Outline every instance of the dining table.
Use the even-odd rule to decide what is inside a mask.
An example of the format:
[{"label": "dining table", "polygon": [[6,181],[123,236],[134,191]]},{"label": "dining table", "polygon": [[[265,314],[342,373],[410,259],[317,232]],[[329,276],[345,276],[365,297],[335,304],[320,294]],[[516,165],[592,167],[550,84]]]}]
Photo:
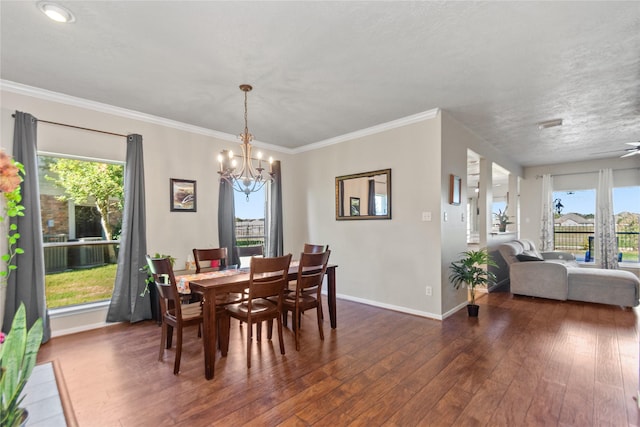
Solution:
[{"label": "dining table", "polygon": [[[203,335],[204,357],[205,376],[207,380],[213,380],[216,354],[217,331],[216,322],[216,295],[232,292],[241,293],[249,286],[249,268],[239,268],[176,276],[176,282],[179,292],[183,294],[196,293],[201,295],[203,307]],[[327,299],[331,328],[335,330],[337,326],[336,303],[336,277],[335,272],[337,265],[329,264],[326,271],[327,283]],[[298,261],[291,261],[288,273],[288,280],[296,280],[298,271]]]}]

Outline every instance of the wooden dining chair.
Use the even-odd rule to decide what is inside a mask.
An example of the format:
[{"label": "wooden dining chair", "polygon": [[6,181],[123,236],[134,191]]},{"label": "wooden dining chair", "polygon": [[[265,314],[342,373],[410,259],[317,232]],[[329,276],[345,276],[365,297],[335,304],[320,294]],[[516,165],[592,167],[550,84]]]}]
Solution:
[{"label": "wooden dining chair", "polygon": [[[251,368],[251,346],[252,336],[251,331],[253,324],[260,325],[263,321],[276,319],[278,326],[278,335],[281,354],[285,355],[281,317],[284,289],[287,283],[288,271],[291,259],[291,253],[282,257],[268,258],[261,258],[253,257],[251,261],[249,285],[249,296],[247,301],[226,306],[226,312],[229,316],[247,323],[248,329],[246,333],[247,337],[247,367]],[[228,323],[220,327],[228,329]],[[271,298],[272,302],[266,298]]]},{"label": "wooden dining chair", "polygon": [[177,336],[174,369],[175,376],[179,373],[182,348],[182,342],[183,328],[192,325],[198,325],[198,336],[201,336],[201,328],[203,320],[202,305],[198,302],[191,304],[182,304],[180,295],[178,291],[172,266],[168,258],[153,258],[147,255],[146,258],[149,269],[153,276],[160,300],[162,324],[161,343],[160,347],[159,360],[162,361],[164,353],[164,348],[168,349],[172,347],[173,331],[175,327]]},{"label": "wooden dining chair", "polygon": [[[192,250],[196,267],[196,273],[212,271],[218,271],[227,268],[229,264],[227,248],[197,249],[195,248]],[[218,264],[215,266],[212,264]]]},{"label": "wooden dining chair", "polygon": [[[303,249],[303,253],[323,253],[329,249],[329,245],[319,245],[315,244],[305,243]],[[296,281],[290,281],[285,291],[287,293],[295,292],[296,285]],[[285,327],[287,324],[286,317],[285,320]]]},{"label": "wooden dining chair", "polygon": [[236,246],[236,252],[241,268],[242,266],[241,258],[260,256],[264,256],[264,251],[262,245],[256,245],[252,246]]},{"label": "wooden dining chair", "polygon": [[[196,274],[213,271],[219,271],[224,269],[229,266],[227,252],[227,248],[197,249],[195,248],[192,250],[196,266]],[[246,298],[242,293],[224,293],[216,295],[216,305],[219,306],[238,302]],[[217,266],[212,268],[212,262],[217,261]]]},{"label": "wooden dining chair", "polygon": [[283,301],[283,322],[286,323],[287,314],[291,310],[293,327],[295,336],[296,350],[300,350],[300,342],[301,316],[302,312],[316,308],[318,328],[321,340],[324,340],[321,290],[324,276],[326,271],[331,250],[320,253],[302,253],[299,262],[295,291],[287,294]]}]

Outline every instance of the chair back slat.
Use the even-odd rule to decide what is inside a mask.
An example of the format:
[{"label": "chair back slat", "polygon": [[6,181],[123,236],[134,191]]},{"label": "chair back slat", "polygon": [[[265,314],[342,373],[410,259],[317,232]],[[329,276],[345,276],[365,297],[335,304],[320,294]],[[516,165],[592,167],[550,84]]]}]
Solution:
[{"label": "chair back slat", "polygon": [[303,252],[306,253],[321,253],[325,252],[329,249],[329,245],[319,245],[315,244],[305,243],[304,246]]}]

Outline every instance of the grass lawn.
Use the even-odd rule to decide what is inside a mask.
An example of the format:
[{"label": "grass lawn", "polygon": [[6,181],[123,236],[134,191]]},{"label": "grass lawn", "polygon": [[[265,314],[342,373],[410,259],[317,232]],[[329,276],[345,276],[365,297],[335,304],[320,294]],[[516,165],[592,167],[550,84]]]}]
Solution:
[{"label": "grass lawn", "polygon": [[53,308],[111,299],[116,273],[116,264],[111,264],[105,266],[46,275],[45,280],[46,296],[48,308]]}]

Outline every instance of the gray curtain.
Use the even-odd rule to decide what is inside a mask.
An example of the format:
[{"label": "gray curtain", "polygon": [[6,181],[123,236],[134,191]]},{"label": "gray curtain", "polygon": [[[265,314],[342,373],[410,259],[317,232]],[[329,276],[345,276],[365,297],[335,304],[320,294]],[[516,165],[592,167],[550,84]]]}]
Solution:
[{"label": "gray curtain", "polygon": [[146,273],[139,271],[146,263],[146,226],[145,193],[142,136],[133,134],[127,137],[127,147],[125,173],[124,203],[121,235],[117,269],[114,289],[107,317],[107,322],[120,322],[124,321],[135,322],[151,318],[152,314],[150,294],[146,292],[144,297],[139,296],[145,288]]},{"label": "gray curtain", "polygon": [[372,216],[376,216],[375,203],[375,179],[370,179],[368,182],[368,215]]},{"label": "gray curtain", "polygon": [[10,328],[12,319],[21,302],[25,304],[28,328],[40,317],[43,321],[43,342],[48,341],[51,335],[49,318],[47,310],[45,292],[45,273],[38,177],[37,152],[37,119],[29,114],[16,111],[13,147],[13,158],[24,165],[25,173],[24,181],[21,185],[22,204],[25,208],[24,216],[12,218],[10,222],[16,224],[21,237],[17,245],[25,251],[14,259],[17,269],[13,271],[9,278],[8,283],[3,327],[6,333]]},{"label": "gray curtain", "polygon": [[219,186],[218,222],[219,244],[220,247],[226,247],[228,251],[229,261],[231,265],[235,264],[240,266],[240,261],[236,251],[235,219],[234,191],[231,184],[221,178]]},{"label": "gray curtain", "polygon": [[265,226],[267,244],[266,253],[268,257],[273,257],[282,256],[284,252],[283,243],[283,226],[282,203],[281,168],[281,161],[273,161],[273,171],[275,175],[274,181],[267,185],[267,203],[266,222]]}]

